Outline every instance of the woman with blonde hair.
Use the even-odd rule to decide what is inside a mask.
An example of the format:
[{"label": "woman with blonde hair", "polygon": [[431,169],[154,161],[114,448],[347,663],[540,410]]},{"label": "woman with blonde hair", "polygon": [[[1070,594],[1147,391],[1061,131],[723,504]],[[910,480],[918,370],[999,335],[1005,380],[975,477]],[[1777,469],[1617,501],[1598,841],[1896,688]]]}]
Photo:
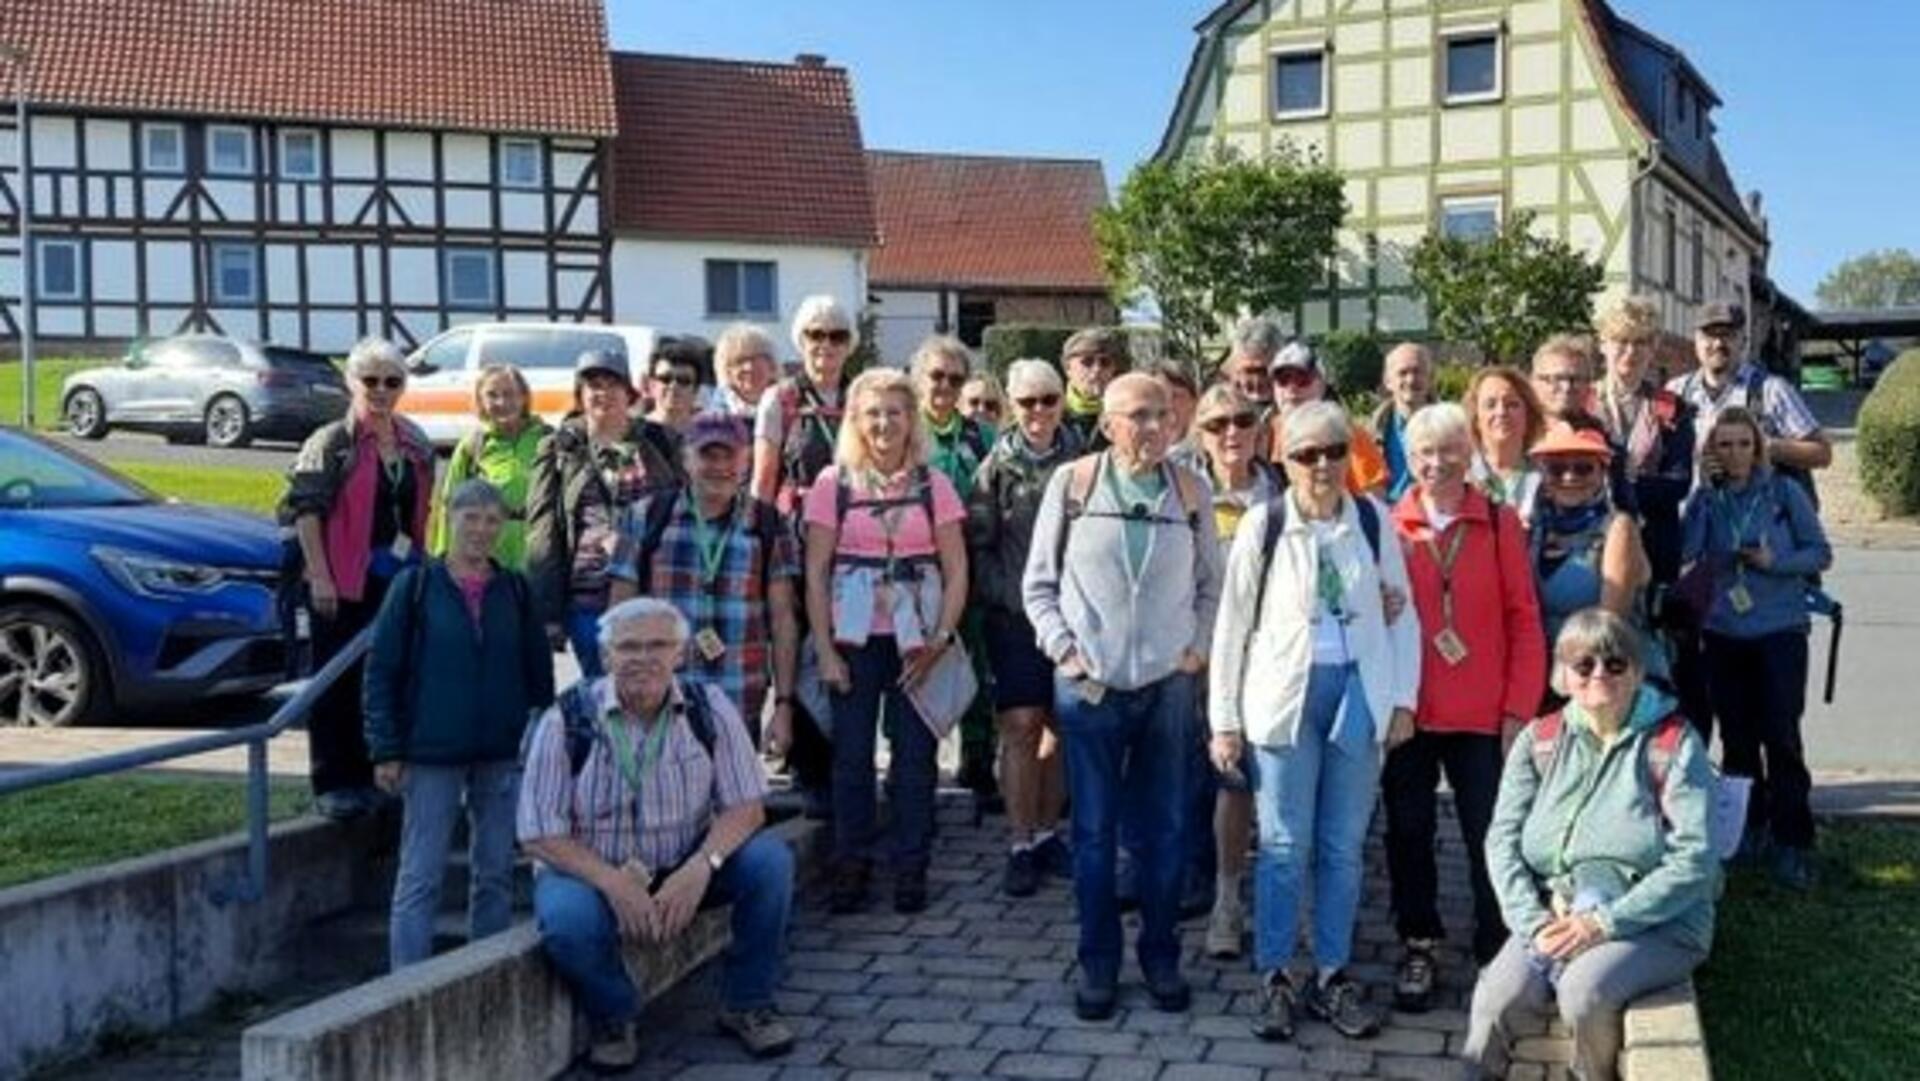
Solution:
[{"label": "woman with blonde hair", "polygon": [[1512,367],[1495,365],[1476,369],[1461,400],[1472,422],[1469,432],[1475,453],[1468,479],[1496,504],[1512,507],[1525,525],[1530,521],[1542,477],[1527,453],[1546,431],[1546,413],[1528,377]]},{"label": "woman with blonde hair", "polygon": [[453,492],[469,479],[481,478],[491,484],[501,497],[505,519],[492,554],[504,568],[523,570],[526,556],[526,509],[535,460],[541,440],[552,431],[549,425],[531,411],[531,391],[523,374],[511,364],[486,364],[481,370],[474,389],[475,410],[481,426],[455,445],[443,479],[430,547],[431,555],[445,557],[453,543],[449,508]]},{"label": "woman with blonde hair", "polygon": [[1632,487],[1655,583],[1672,583],[1678,575],[1680,550],[1680,511],[1694,480],[1694,411],[1675,393],[1662,389],[1652,369],[1659,331],[1658,310],[1650,299],[1630,296],[1619,299],[1601,311],[1596,323],[1603,370],[1594,410],[1612,442],[1625,453],[1625,473]]},{"label": "woman with blonde hair", "polygon": [[925,909],[933,816],[936,738],[906,694],[954,644],[969,585],[963,523],[967,514],[950,479],[928,465],[927,437],[911,378],[895,369],[873,369],[856,378],[846,392],[847,417],[838,434],[835,462],[820,473],[806,496],[806,604],[822,681],[828,689],[832,720],[834,851],[830,908],[837,913],[856,912],[865,905],[871,863],[867,849],[875,828],[875,741],[883,699],[888,718],[891,857],[896,912],[913,913]]}]

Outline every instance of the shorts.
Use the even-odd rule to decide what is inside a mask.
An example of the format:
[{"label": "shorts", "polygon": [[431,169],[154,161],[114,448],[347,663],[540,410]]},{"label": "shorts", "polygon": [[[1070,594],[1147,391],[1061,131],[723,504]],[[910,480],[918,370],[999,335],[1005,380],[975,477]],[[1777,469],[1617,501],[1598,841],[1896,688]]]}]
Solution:
[{"label": "shorts", "polygon": [[986,623],[988,657],[992,668],[995,708],[1001,711],[1022,708],[1052,709],[1054,699],[1054,664],[1038,647],[1034,629],[1024,616],[996,609],[989,612]]}]

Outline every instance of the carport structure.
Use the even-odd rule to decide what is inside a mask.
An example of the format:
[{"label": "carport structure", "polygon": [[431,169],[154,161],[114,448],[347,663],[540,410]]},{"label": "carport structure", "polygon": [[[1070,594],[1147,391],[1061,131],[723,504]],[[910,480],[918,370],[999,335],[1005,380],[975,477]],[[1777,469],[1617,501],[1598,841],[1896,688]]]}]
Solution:
[{"label": "carport structure", "polygon": [[1835,343],[1850,363],[1852,382],[1857,385],[1861,382],[1866,356],[1874,342],[1885,339],[1920,339],[1920,306],[1870,310],[1839,310],[1815,312],[1801,334],[1801,342],[1826,341]]}]

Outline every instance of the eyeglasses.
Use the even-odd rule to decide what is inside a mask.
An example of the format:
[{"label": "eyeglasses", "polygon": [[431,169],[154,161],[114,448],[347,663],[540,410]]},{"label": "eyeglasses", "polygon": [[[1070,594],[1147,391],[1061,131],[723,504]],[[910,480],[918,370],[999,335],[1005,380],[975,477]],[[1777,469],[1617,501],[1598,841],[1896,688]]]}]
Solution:
[{"label": "eyeglasses", "polygon": [[977,398],[963,401],[963,408],[969,412],[985,413],[997,416],[1002,412],[1002,404],[997,400],[985,398]]},{"label": "eyeglasses", "polygon": [[824,342],[836,345],[844,345],[851,342],[852,336],[849,330],[842,328],[808,328],[802,332],[803,338],[810,342]]},{"label": "eyeglasses", "polygon": [[1213,417],[1201,422],[1199,426],[1205,432],[1212,435],[1220,435],[1230,428],[1237,430],[1247,430],[1252,428],[1259,422],[1256,414],[1248,412],[1224,416]]},{"label": "eyeglasses", "polygon": [[609,647],[610,652],[622,656],[655,656],[677,652],[682,646],[682,642],[676,638],[658,638],[656,639],[622,639],[614,641]]},{"label": "eyeglasses", "polygon": [[1015,403],[1023,410],[1032,410],[1042,408],[1051,409],[1056,407],[1060,404],[1061,396],[1055,392],[1033,396],[1019,397],[1015,399]]},{"label": "eyeglasses", "polygon": [[1092,368],[1103,369],[1109,369],[1117,366],[1116,359],[1103,353],[1084,353],[1072,355],[1067,358],[1069,364],[1078,363]]},{"label": "eyeglasses", "polygon": [[1299,465],[1311,468],[1324,462],[1336,464],[1344,461],[1348,457],[1349,447],[1344,442],[1325,446],[1301,448],[1287,453],[1289,459]]},{"label": "eyeglasses", "polygon": [[697,376],[693,373],[682,371],[664,370],[653,373],[652,377],[654,381],[660,384],[690,388],[697,386]]},{"label": "eyeglasses", "polygon": [[927,373],[927,380],[933,384],[951,387],[957,389],[964,386],[969,377],[966,373],[934,370]]},{"label": "eyeglasses", "polygon": [[1572,479],[1577,480],[1588,480],[1598,471],[1598,463],[1590,460],[1581,459],[1568,461],[1549,461],[1543,464],[1542,471],[1551,478],[1558,480]]},{"label": "eyeglasses", "polygon": [[1586,656],[1570,663],[1569,668],[1582,679],[1593,679],[1598,671],[1604,671],[1606,676],[1617,678],[1624,675],[1629,671],[1631,664],[1626,658],[1615,656]]},{"label": "eyeglasses", "polygon": [[1295,367],[1287,367],[1276,370],[1271,373],[1271,381],[1280,386],[1291,388],[1300,388],[1310,385],[1315,379],[1315,373],[1307,369]]},{"label": "eyeglasses", "polygon": [[390,375],[385,377],[368,375],[361,377],[360,382],[368,391],[382,389],[398,391],[404,387],[406,381],[403,376]]},{"label": "eyeglasses", "polygon": [[1143,427],[1164,422],[1169,415],[1169,411],[1163,408],[1156,408],[1146,407],[1123,413],[1116,413],[1112,415],[1124,420],[1134,427]]},{"label": "eyeglasses", "polygon": [[1531,377],[1537,382],[1556,388],[1564,387],[1569,388],[1584,386],[1591,382],[1590,377],[1581,373],[1536,373]]}]

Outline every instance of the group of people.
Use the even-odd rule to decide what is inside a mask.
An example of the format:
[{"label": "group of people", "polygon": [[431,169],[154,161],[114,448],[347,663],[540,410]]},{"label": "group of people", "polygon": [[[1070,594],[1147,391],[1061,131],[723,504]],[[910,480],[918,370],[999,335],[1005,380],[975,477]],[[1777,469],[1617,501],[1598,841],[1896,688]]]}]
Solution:
[{"label": "group of people", "polygon": [[[538,862],[534,909],[550,955],[595,1024],[590,1063],[618,1069],[634,1061],[638,1000],[618,943],[677,935],[704,904],[732,903],[720,1023],[756,1054],[780,1053],[794,1037],[773,1007],[794,873],[788,850],[765,832],[766,761],[783,759],[809,813],[831,823],[830,910],[860,912],[881,884],[900,914],[927,907],[939,744],[958,730],[963,784],[998,789],[1009,833],[1003,890],[1025,898],[1048,876],[1071,879],[1079,920],[1077,1012],[1095,1020],[1114,1011],[1123,961],[1121,908],[1139,905],[1138,970],[1157,1009],[1188,1009],[1176,924],[1204,911],[1209,955],[1239,958],[1248,932],[1265,991],[1256,1034],[1286,1041],[1303,1011],[1358,1039],[1382,1023],[1350,969],[1365,839],[1376,801],[1385,804],[1393,909],[1403,947],[1392,995],[1403,1010],[1428,1008],[1440,965],[1435,789],[1445,772],[1470,857],[1479,979],[1465,1051],[1474,1070],[1503,1074],[1512,1014],[1557,994],[1586,1077],[1611,1077],[1625,1002],[1697,966],[1709,947],[1717,862],[1708,840],[1711,725],[1719,718],[1725,771],[1755,780],[1744,850],[1805,886],[1812,830],[1799,728],[1807,659],[1806,586],[1830,559],[1805,476],[1827,462],[1826,442],[1791,386],[1741,359],[1742,312],[1710,304],[1696,336],[1698,370],[1662,388],[1648,379],[1657,314],[1635,299],[1604,312],[1597,336],[1546,342],[1528,372],[1480,367],[1460,403],[1434,401],[1431,354],[1407,343],[1387,355],[1381,408],[1361,424],[1333,401],[1314,352],[1264,319],[1244,323],[1213,386],[1175,365],[1133,371],[1124,336],[1105,327],[1073,334],[1057,358],[1014,361],[1001,389],[953,338],[929,338],[904,367],[846,372],[860,332],[850,310],[823,295],[801,302],[791,329],[799,370],[783,376],[769,335],[742,324],[716,341],[664,340],[638,385],[624,357],[590,352],[576,364],[575,410],[555,427],[530,414],[526,382],[511,366],[487,367],[474,391],[480,431],[458,445],[437,487],[432,446],[396,409],[408,373],[391,344],[365,341],[347,359],[353,409],[302,448],[281,513],[296,534],[322,662],[372,626],[366,671],[336,682],[309,722],[319,809],[350,818],[397,794],[405,803],[390,945],[395,967],[426,958],[456,816],[467,809],[474,937],[507,926],[514,841]],[[551,651],[572,650],[582,681],[556,694]],[[1290,971],[1309,889],[1312,968]],[[887,815],[879,816],[875,762],[887,740]],[[1250,846],[1255,854],[1251,914],[1242,899]]]}]

